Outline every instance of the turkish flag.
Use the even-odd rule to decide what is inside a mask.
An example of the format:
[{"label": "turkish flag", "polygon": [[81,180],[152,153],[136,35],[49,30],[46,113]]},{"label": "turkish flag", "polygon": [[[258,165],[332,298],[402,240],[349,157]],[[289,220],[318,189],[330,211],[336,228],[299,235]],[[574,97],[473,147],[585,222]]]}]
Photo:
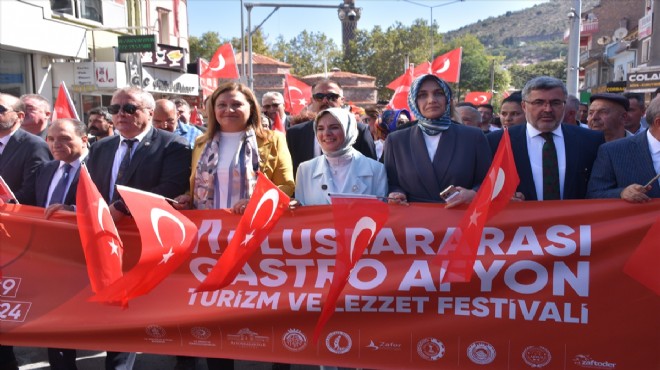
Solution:
[{"label": "turkish flag", "polygon": [[78,115],[73,102],[71,98],[64,82],[62,81],[60,85],[57,98],[54,105],[51,122],[53,122],[58,119],[65,118],[70,118],[79,119]]},{"label": "turkish flag", "polygon": [[469,92],[465,97],[464,101],[472,103],[476,105],[488,104],[492,98],[492,94],[488,92]]},{"label": "turkish flag", "polygon": [[201,123],[199,119],[197,107],[195,106],[193,106],[193,107],[190,118],[190,124],[199,125],[197,126],[201,125]]},{"label": "turkish flag", "polygon": [[323,328],[335,311],[336,302],[348,281],[351,273],[365,250],[372,242],[389,218],[389,206],[375,197],[364,196],[360,197],[336,195],[331,197],[332,210],[336,234],[337,247],[335,269],[330,287],[323,305],[322,311],[313,333],[312,340],[316,342]]},{"label": "turkish flag", "polygon": [[0,205],[5,203],[9,203],[13,200],[14,203],[18,203],[16,200],[15,196],[3,178],[0,175]]},{"label": "turkish flag", "polygon": [[280,117],[279,113],[275,114],[275,117],[273,125],[273,130],[279,131],[283,133],[285,133],[285,128],[281,118]]},{"label": "turkish flag", "polygon": [[457,48],[435,58],[431,64],[431,73],[444,80],[447,82],[456,83],[460,81],[460,73],[462,57],[462,48]]},{"label": "turkish flag", "polygon": [[[76,217],[81,243],[85,257],[90,285],[93,292],[97,294],[122,277],[122,267],[123,245],[111,216],[108,206],[91,179],[86,166],[82,165],[80,171],[76,195]],[[110,303],[122,301],[125,306],[127,301],[123,295],[119,294],[116,298],[105,301]]]},{"label": "turkish flag", "polygon": [[410,89],[412,83],[414,78],[414,69],[412,63],[406,73],[401,83],[396,89],[394,93],[386,107],[386,109],[405,109],[411,111],[408,104],[408,96]]},{"label": "turkish flag", "polygon": [[197,292],[219,290],[231,284],[250,257],[254,253],[276,224],[289,206],[290,198],[259,171],[258,177],[253,194],[248,203],[244,213],[239,222],[234,235],[214,267],[196,290]]},{"label": "turkish flag", "polygon": [[202,101],[204,101],[209,98],[218,86],[218,79],[211,77],[203,77],[208,69],[209,65],[208,61],[207,61],[202,58],[198,58],[198,65],[199,83],[202,93]]},{"label": "turkish flag", "polygon": [[471,278],[473,267],[481,240],[483,229],[487,221],[504,209],[514,194],[519,183],[519,179],[513,157],[508,130],[505,130],[487,175],[464,215],[458,227],[454,232],[449,243],[439,250],[433,262],[442,265],[441,282],[469,282]]},{"label": "turkish flag", "polygon": [[239,74],[238,69],[233,48],[230,43],[226,43],[218,48],[208,65],[208,69],[202,73],[201,78],[210,78],[239,79]]},{"label": "turkish flag", "polygon": [[285,75],[284,94],[285,110],[292,115],[297,115],[311,102],[312,96],[312,87],[293,77],[289,74]]},{"label": "turkish flag", "polygon": [[98,294],[94,299],[100,301],[113,301],[125,293],[127,301],[148,293],[173,272],[183,263],[188,260],[197,241],[197,226],[191,221],[173,208],[163,196],[119,185],[117,189],[130,211],[138,228],[142,245],[140,258],[136,266],[124,274],[124,276]]},{"label": "turkish flag", "polygon": [[624,267],[623,271],[634,279],[654,292],[660,296],[660,274],[658,270],[657,264],[660,259],[660,245],[658,241],[660,240],[660,217],[657,217],[655,221],[643,239],[628,260]]},{"label": "turkish flag", "polygon": [[[427,61],[420,64],[414,68],[413,73],[413,79],[422,75],[431,73],[431,63]],[[386,87],[392,90],[396,90],[404,81],[408,73],[408,71],[405,72],[387,85]]]}]

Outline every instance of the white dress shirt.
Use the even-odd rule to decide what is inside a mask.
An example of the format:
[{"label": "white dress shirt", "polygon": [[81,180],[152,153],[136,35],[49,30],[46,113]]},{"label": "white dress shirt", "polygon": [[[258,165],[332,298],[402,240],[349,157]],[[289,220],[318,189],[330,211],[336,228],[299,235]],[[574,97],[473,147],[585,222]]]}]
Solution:
[{"label": "white dress shirt", "polygon": [[[527,148],[534,182],[538,200],[543,200],[543,168],[542,151],[545,140],[540,134],[542,133],[527,122],[526,138],[527,136]],[[557,154],[559,172],[560,190],[560,196],[563,200],[566,165],[565,143],[562,130],[560,125],[552,132]]]}]

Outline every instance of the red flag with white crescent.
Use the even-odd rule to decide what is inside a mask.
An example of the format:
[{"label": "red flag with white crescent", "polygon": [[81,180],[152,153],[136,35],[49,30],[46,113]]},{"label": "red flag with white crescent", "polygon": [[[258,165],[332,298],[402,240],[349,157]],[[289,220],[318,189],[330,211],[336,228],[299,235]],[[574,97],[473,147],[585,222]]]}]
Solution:
[{"label": "red flag with white crescent", "polygon": [[219,290],[231,284],[250,257],[256,251],[289,206],[290,198],[260,172],[258,172],[258,179],[253,193],[239,222],[233,237],[214,267],[196,290],[197,292]]},{"label": "red flag with white crescent", "polygon": [[467,93],[464,100],[465,102],[469,102],[475,105],[489,104],[492,97],[492,93],[486,92],[471,92]]},{"label": "red flag with white crescent", "polygon": [[285,110],[292,115],[297,115],[311,102],[312,90],[310,86],[288,74],[285,77],[284,94]]},{"label": "red flag with white crescent", "polygon": [[210,78],[239,79],[238,65],[237,65],[233,48],[230,43],[226,43],[218,48],[209,63],[208,68],[204,71],[200,77],[205,78]]},{"label": "red flag with white crescent", "polygon": [[460,81],[460,74],[462,58],[462,48],[457,48],[435,58],[431,65],[431,73],[447,82],[456,83]]},{"label": "red flag with white crescent", "polygon": [[[76,195],[76,215],[80,238],[87,266],[87,270],[92,291],[97,294],[122,277],[123,245],[109,210],[108,206],[91,179],[86,166],[82,165],[80,171]],[[121,295],[105,302],[121,302],[125,305],[127,300]]]},{"label": "red flag with white crescent", "polygon": [[441,277],[441,282],[470,282],[472,272],[483,230],[487,221],[504,209],[514,195],[519,182],[519,178],[513,156],[508,130],[504,130],[502,137],[490,168],[477,193],[452,236],[451,242],[446,244],[438,253],[433,262],[440,265],[442,270]]},{"label": "red flag with white crescent", "polygon": [[337,247],[335,269],[330,287],[323,305],[322,311],[313,333],[313,341],[317,340],[326,323],[328,322],[335,310],[336,303],[345,286],[348,282],[352,271],[356,266],[364,251],[372,242],[389,218],[389,206],[375,197],[359,197],[338,195],[331,197],[332,210],[336,234]]},{"label": "red flag with white crescent", "polygon": [[[420,64],[414,68],[413,73],[413,79],[425,74],[431,74],[431,63],[427,61]],[[405,72],[387,85],[386,87],[392,90],[396,90],[404,81],[404,78],[406,78],[408,71]]]},{"label": "red flag with white crescent", "polygon": [[121,278],[97,294],[94,300],[101,301],[111,301],[124,294],[128,300],[147,294],[182,264],[188,260],[197,241],[197,226],[186,217],[172,207],[163,196],[119,185],[117,189],[130,211],[139,231],[141,242],[141,255],[137,264]]},{"label": "red flag with white crescent", "polygon": [[58,119],[67,118],[79,119],[75,106],[71,98],[64,82],[62,81],[59,88],[57,98],[54,105],[52,116],[52,120],[53,122]]}]

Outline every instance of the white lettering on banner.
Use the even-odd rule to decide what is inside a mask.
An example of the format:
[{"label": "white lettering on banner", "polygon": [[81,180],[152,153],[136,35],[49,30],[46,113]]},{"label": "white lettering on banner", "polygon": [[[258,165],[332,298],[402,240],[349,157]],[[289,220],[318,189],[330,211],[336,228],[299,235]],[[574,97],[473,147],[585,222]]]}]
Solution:
[{"label": "white lettering on banner", "polygon": [[[579,260],[591,256],[591,226],[551,225],[544,229],[523,225],[508,229],[489,227],[484,229],[477,255],[489,258],[477,258],[474,264],[474,281],[483,295],[508,289],[512,294],[527,295],[530,299],[512,299],[492,297],[453,297],[451,283],[439,284],[442,270],[431,262],[436,253],[447,254],[455,245],[454,228],[447,228],[444,233],[421,227],[409,227],[397,234],[390,228],[383,228],[374,238],[374,242],[352,269],[345,292],[337,303],[336,312],[422,313],[429,310],[445,315],[485,317],[543,322],[548,321],[583,324],[589,323],[587,303],[575,302],[568,303],[536,298],[535,294],[554,297],[589,298],[590,265],[588,260]],[[191,287],[189,304],[204,307],[225,307],[239,309],[284,309],[287,305],[294,311],[321,312],[322,297],[332,280],[335,269],[337,244],[335,230],[331,228],[315,229],[281,229],[281,235],[271,234],[261,244],[261,259],[250,261],[243,266],[231,286],[220,291],[197,293]],[[193,252],[198,255],[203,249],[208,256],[192,257],[189,266],[191,272],[200,283],[217,263],[217,258],[233,236],[235,230],[222,231],[222,220],[202,220],[198,233],[199,241]],[[396,270],[388,271],[389,265],[374,256],[387,255],[414,255],[420,258],[407,262],[407,266],[396,264]],[[287,297],[267,291],[259,291],[259,287],[273,289],[287,286],[319,290],[315,292],[289,293]],[[368,294],[387,284],[391,287],[390,294]],[[393,275],[399,280],[396,284],[391,281]],[[354,291],[366,292],[362,296]]]}]

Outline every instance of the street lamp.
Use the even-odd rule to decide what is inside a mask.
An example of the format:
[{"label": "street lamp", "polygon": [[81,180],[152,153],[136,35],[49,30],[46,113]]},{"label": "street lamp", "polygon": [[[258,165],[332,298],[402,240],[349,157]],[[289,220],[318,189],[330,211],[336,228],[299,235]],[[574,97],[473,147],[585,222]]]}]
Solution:
[{"label": "street lamp", "polygon": [[430,25],[429,23],[430,29],[430,60],[433,60],[434,41],[433,14],[433,9],[439,7],[449,5],[458,2],[462,2],[466,0],[454,0],[441,4],[431,6],[413,1],[409,0],[403,0],[404,1],[416,5],[425,7],[430,9]]}]

